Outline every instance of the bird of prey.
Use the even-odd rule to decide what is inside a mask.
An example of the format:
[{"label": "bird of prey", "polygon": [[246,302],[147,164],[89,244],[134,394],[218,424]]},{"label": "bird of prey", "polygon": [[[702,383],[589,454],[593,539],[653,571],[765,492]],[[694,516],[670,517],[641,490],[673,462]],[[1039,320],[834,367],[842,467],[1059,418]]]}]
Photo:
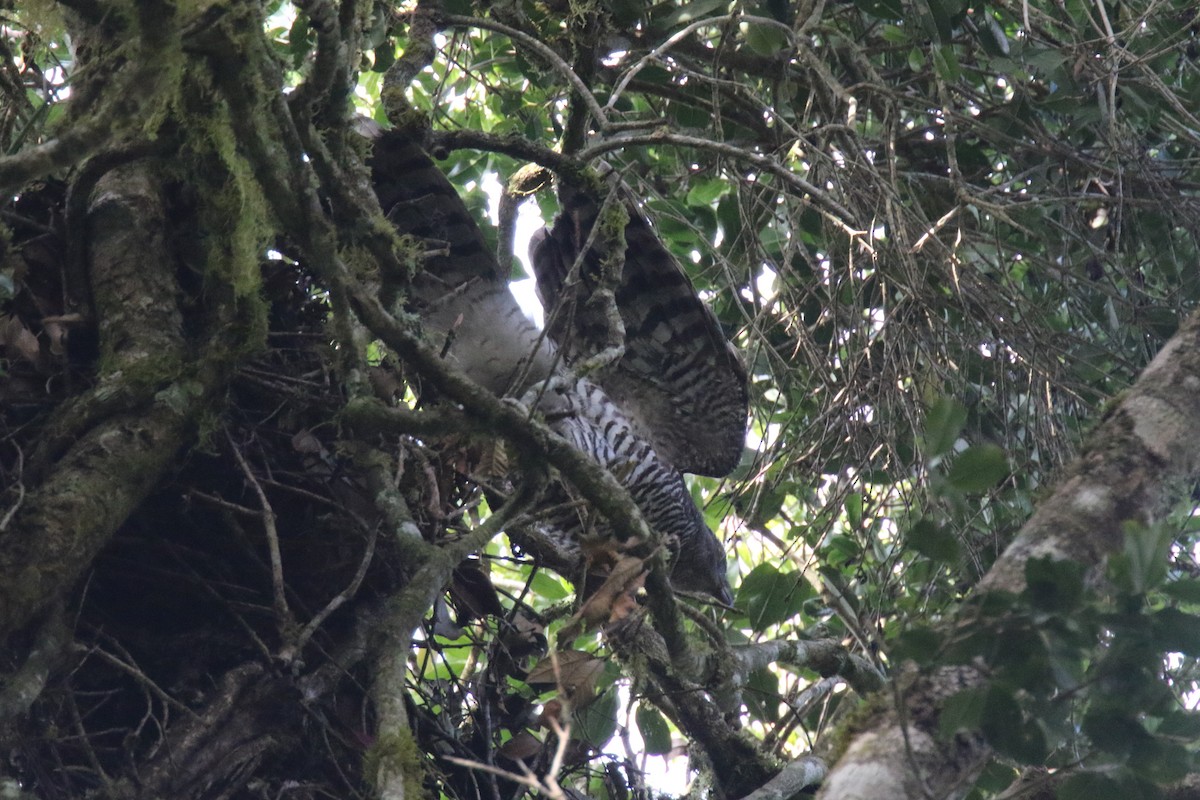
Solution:
[{"label": "bird of prey", "polygon": [[[731,602],[724,547],[707,525],[685,486],[681,471],[720,476],[732,470],[742,454],[748,401],[745,371],[710,310],[703,304],[677,261],[669,254],[631,199],[621,198],[628,214],[623,264],[605,295],[603,275],[609,245],[591,234],[603,201],[595,192],[559,180],[560,213],[551,227],[535,236],[530,249],[540,295],[549,321],[548,337],[526,318],[478,227],[452,185],[410,134],[394,131],[378,135],[370,163],[379,204],[398,231],[424,241],[429,252],[424,271],[413,280],[406,301],[419,316],[425,332],[465,374],[497,395],[531,399],[552,429],[615,476],[625,486],[648,524],[662,535],[672,551],[671,585]],[[577,576],[582,557],[578,543],[586,518],[574,512],[545,517],[534,540],[553,543],[547,549],[520,543],[555,570]],[[589,374],[577,374],[574,368],[624,328],[610,364]],[[614,306],[622,324],[614,325]]]}]

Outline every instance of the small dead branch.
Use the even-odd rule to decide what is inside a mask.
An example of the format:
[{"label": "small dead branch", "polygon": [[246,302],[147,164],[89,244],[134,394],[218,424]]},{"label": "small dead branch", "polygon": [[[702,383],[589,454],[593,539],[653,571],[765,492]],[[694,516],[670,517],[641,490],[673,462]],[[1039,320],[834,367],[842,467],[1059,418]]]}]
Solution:
[{"label": "small dead branch", "polygon": [[24,471],[24,461],[22,449],[14,444],[17,455],[17,461],[15,466],[15,470],[18,477],[15,482],[15,486],[18,494],[17,498],[13,505],[0,518],[0,531],[4,531],[10,523],[13,517],[23,504],[25,497],[26,491],[24,482],[21,477]]},{"label": "small dead branch", "polygon": [[549,767],[544,778],[539,779],[522,760],[516,761],[522,772],[517,773],[475,761],[452,756],[443,756],[443,760],[454,764],[501,777],[526,787],[552,800],[572,800],[558,782],[557,775],[561,769],[570,737],[571,724],[563,727],[555,716],[548,716],[547,723],[557,738],[556,748]]},{"label": "small dead branch", "polygon": [[365,577],[369,566],[373,559],[380,526],[374,525],[371,529],[364,554],[355,575],[347,587],[328,602],[323,609],[310,619],[292,643],[285,645],[277,656],[286,663],[290,663],[303,649],[306,644],[330,615],[344,604],[355,596]]},{"label": "small dead branch", "polygon": [[260,517],[263,523],[268,545],[271,565],[274,605],[281,636],[286,642],[288,632],[293,631],[296,625],[287,602],[285,589],[281,554],[276,526],[276,516],[263,489],[230,433],[226,429],[226,436],[235,459],[251,487],[259,499],[261,510]]}]

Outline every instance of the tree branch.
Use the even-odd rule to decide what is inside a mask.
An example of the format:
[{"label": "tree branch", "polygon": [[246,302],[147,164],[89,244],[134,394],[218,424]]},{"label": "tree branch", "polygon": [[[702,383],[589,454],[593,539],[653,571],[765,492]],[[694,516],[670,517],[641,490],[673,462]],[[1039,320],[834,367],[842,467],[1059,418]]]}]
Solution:
[{"label": "tree branch", "polygon": [[[1120,551],[1127,536],[1146,535],[1176,498],[1172,491],[1195,482],[1200,459],[1195,433],[1200,427],[1200,313],[1188,319],[1090,436],[1086,447],[1051,496],[1045,500],[976,588],[979,595],[997,591],[1019,593],[1025,586],[1025,566],[1034,557],[1079,563],[1094,575],[1102,569],[1107,557]],[[938,734],[938,717],[945,700],[965,689],[983,685],[987,677],[980,666],[946,667],[897,685],[898,705],[865,727],[833,768],[818,797],[829,798],[871,796],[882,784],[890,787],[890,796],[915,800],[944,796],[973,781],[992,753],[982,735],[959,734],[949,748]],[[958,616],[961,620],[972,614],[975,606],[967,604]]]},{"label": "tree branch", "polygon": [[689,147],[716,153],[750,165],[776,177],[793,193],[803,198],[810,198],[823,208],[823,213],[846,232],[852,234],[862,233],[854,227],[855,217],[849,210],[833,199],[823,190],[797,175],[773,157],[760,154],[727,143],[674,133],[661,129],[648,134],[618,136],[602,140],[580,151],[576,156],[579,161],[587,163],[608,152],[635,146],[655,146],[665,144]]}]

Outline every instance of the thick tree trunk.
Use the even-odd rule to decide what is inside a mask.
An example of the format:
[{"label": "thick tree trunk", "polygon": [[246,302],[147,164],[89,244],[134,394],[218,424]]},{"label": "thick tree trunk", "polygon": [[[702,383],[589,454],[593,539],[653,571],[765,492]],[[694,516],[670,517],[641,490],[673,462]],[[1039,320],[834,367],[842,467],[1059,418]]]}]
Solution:
[{"label": "thick tree trunk", "polygon": [[226,352],[204,349],[196,359],[189,358],[177,304],[181,291],[176,279],[178,262],[166,244],[167,223],[158,171],[146,161],[111,171],[98,184],[88,213],[87,264],[96,316],[100,324],[101,368],[95,387],[58,408],[28,466],[34,486],[0,536],[0,638],[24,625],[47,604],[70,589],[117,530],[157,484],[195,432],[198,417],[212,409],[227,376]]}]

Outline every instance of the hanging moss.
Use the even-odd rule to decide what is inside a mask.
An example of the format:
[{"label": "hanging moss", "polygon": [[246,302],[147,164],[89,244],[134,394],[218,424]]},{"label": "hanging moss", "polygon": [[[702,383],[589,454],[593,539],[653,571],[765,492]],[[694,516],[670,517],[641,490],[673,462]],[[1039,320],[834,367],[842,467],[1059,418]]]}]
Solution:
[{"label": "hanging moss", "polygon": [[177,178],[196,190],[197,243],[201,253],[194,259],[202,278],[203,292],[206,302],[232,302],[239,308],[236,317],[242,329],[237,338],[250,351],[259,349],[265,342],[268,320],[268,308],[261,296],[261,263],[275,236],[273,215],[250,165],[238,150],[228,106],[216,100],[210,87],[204,86],[199,93],[206,96],[192,98],[182,113],[181,127],[188,133],[180,148],[185,157],[178,168]]}]

